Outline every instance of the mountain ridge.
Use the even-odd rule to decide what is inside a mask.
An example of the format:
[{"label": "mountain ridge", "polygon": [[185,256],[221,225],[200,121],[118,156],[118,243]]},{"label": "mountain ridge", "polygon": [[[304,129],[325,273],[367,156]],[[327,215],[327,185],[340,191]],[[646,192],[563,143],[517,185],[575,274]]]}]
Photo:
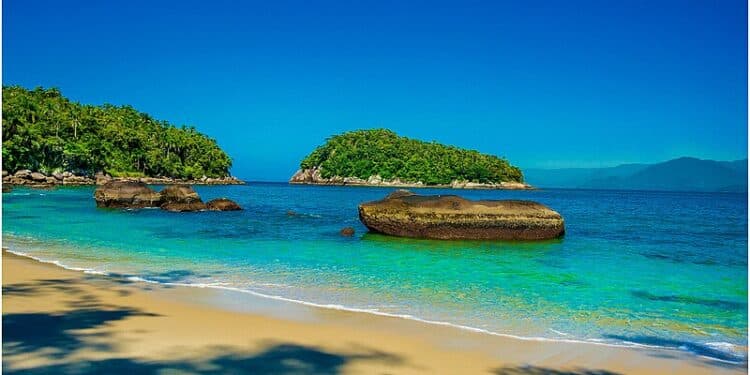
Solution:
[{"label": "mountain ridge", "polygon": [[612,167],[596,168],[524,169],[527,182],[541,188],[581,188],[631,190],[688,191],[723,192],[747,192],[748,188],[748,158],[730,161],[719,161],[685,156],[654,164],[624,164]]}]

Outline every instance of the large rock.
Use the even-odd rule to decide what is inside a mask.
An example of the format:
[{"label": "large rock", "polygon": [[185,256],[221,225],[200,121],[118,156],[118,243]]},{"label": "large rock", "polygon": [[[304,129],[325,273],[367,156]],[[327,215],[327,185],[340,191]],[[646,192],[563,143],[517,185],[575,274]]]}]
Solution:
[{"label": "large rock", "polygon": [[224,198],[218,198],[208,202],[206,205],[208,210],[217,211],[230,211],[243,210],[238,204],[231,200]]},{"label": "large rock", "polygon": [[194,201],[192,202],[168,202],[161,204],[160,208],[167,211],[176,212],[185,212],[202,211],[207,209],[206,204],[201,201]]},{"label": "large rock", "polygon": [[163,189],[160,194],[161,194],[162,203],[161,208],[165,210],[176,212],[182,212],[206,210],[207,206],[202,201],[200,197],[191,186],[183,185],[172,185]]},{"label": "large rock", "polygon": [[472,201],[453,195],[422,196],[400,189],[382,200],[360,204],[359,209],[360,220],[371,231],[397,236],[436,239],[527,240],[539,240],[559,237],[564,234],[564,222],[560,214],[541,204],[531,201],[509,200],[490,200]]},{"label": "large rock", "polygon": [[26,169],[24,170],[20,170],[16,172],[15,171],[14,177],[21,178],[25,178],[29,177],[32,173],[30,170]]},{"label": "large rock", "polygon": [[98,207],[119,208],[132,208],[159,207],[161,203],[161,194],[151,189],[145,184],[140,182],[122,181],[110,181],[108,183],[98,186],[94,194],[95,201]]},{"label": "large rock", "polygon": [[165,203],[187,203],[200,202],[202,201],[199,195],[194,190],[191,186],[185,185],[171,185],[166,187],[161,191],[162,201]]},{"label": "large rock", "polygon": [[38,172],[32,172],[28,177],[32,180],[36,182],[45,182],[47,177],[43,174]]}]

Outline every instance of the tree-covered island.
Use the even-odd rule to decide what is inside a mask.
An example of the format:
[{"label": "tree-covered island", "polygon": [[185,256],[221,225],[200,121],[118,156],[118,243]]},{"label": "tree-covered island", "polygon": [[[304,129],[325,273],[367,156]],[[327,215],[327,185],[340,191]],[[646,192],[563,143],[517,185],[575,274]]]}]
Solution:
[{"label": "tree-covered island", "polygon": [[388,129],[373,129],[347,132],[330,138],[301,161],[299,171],[290,179],[291,183],[314,184],[367,185],[390,186],[442,186],[458,188],[529,188],[523,182],[522,171],[503,158],[474,151],[432,142],[426,142],[400,136]]},{"label": "tree-covered island", "polygon": [[18,86],[3,86],[2,93],[2,165],[4,177],[12,177],[14,172],[23,171],[21,175],[29,175],[29,170],[48,176],[61,174],[93,177],[97,172],[117,177],[157,177],[167,179],[196,180],[229,180],[229,172],[232,162],[228,155],[217,145],[216,141],[200,133],[193,127],[177,127],[166,121],[156,119],[129,106],[99,105],[85,105],[67,99],[55,88],[38,88],[31,90]]}]

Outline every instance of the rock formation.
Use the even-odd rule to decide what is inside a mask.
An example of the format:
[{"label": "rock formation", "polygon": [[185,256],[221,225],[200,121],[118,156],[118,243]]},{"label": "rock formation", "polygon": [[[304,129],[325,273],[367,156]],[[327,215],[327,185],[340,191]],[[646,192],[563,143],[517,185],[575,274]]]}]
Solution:
[{"label": "rock formation", "polygon": [[564,234],[564,222],[560,214],[541,204],[531,201],[509,200],[488,200],[472,201],[454,195],[420,196],[404,190],[399,190],[379,201],[363,203],[359,207],[359,217],[363,224],[371,231],[397,236],[436,239],[518,240],[539,240],[559,237]]},{"label": "rock formation", "polygon": [[190,186],[182,185],[173,185],[165,187],[161,192],[156,192],[141,182],[119,181],[110,181],[98,187],[94,194],[97,206],[111,208],[134,208],[159,207],[164,210],[175,212],[203,211],[207,210],[218,211],[224,211],[241,210],[242,208],[234,202],[225,198],[218,198],[204,204],[199,195]]},{"label": "rock formation", "polygon": [[115,208],[133,208],[156,207],[160,205],[162,200],[161,195],[150,188],[145,184],[141,182],[112,181],[100,186],[95,190],[94,197],[98,207]]}]

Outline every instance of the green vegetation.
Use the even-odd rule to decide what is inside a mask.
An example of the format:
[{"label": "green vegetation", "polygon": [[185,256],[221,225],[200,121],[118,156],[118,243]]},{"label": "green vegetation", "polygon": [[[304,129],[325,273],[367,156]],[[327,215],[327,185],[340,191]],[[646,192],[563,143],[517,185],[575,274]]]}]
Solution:
[{"label": "green vegetation", "polygon": [[18,86],[4,87],[2,91],[2,113],[3,141],[2,145],[3,169],[12,172],[21,169],[28,169],[47,173],[55,171],[69,171],[79,174],[92,174],[99,171],[104,171],[114,176],[160,176],[181,178],[220,177],[227,176],[232,162],[227,154],[219,148],[214,140],[198,132],[192,127],[176,127],[165,121],[159,121],[129,106],[114,106],[108,104],[97,106],[74,103],[62,96],[59,90],[39,88],[28,90]]},{"label": "green vegetation", "polygon": [[483,183],[496,183],[504,181],[524,181],[520,169],[509,164],[507,160],[470,150],[466,150],[433,142],[430,143],[399,136],[390,130],[382,129],[374,129],[349,132],[329,138],[325,144],[317,148],[301,162],[302,170],[321,166],[323,178],[329,178],[334,176],[367,178],[374,175],[379,175],[385,179],[399,178],[403,181],[414,182],[421,181],[426,184],[448,184],[455,180],[464,180]]}]

